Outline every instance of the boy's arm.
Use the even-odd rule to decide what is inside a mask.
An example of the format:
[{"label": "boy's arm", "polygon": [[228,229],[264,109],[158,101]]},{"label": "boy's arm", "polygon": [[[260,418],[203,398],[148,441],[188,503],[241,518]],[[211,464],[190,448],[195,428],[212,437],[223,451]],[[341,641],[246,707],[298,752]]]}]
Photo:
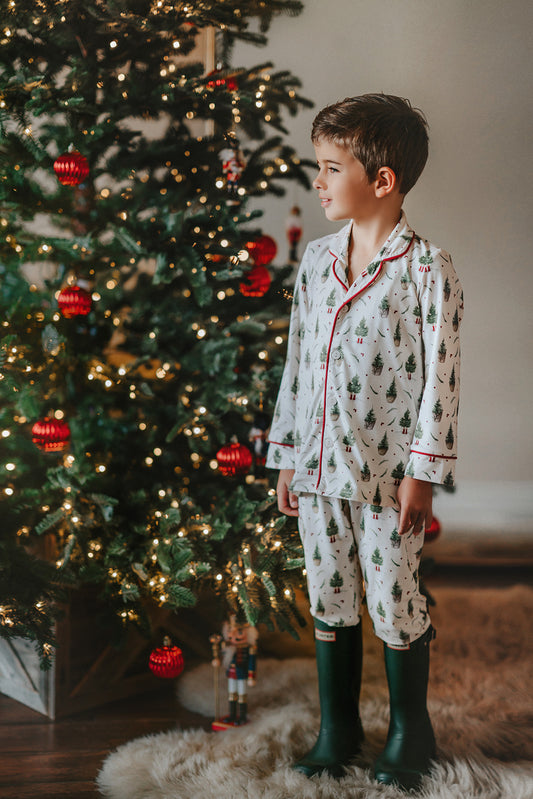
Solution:
[{"label": "boy's arm", "polygon": [[415,367],[424,369],[424,389],[421,396],[418,417],[414,425],[410,456],[405,475],[416,480],[452,486],[454,482],[457,447],[457,429],[459,398],[460,356],[459,328],[463,313],[463,300],[462,289],[449,254],[441,250],[427,252],[424,265],[414,264],[414,269],[420,268],[417,274],[424,362]]},{"label": "boy's arm", "polygon": [[305,251],[295,284],[288,337],[286,361],[276,403],[273,419],[269,435],[269,445],[266,462],[267,468],[282,469],[294,469],[294,436],[296,417],[296,409],[301,351],[300,340],[300,326],[305,317],[306,303],[306,291],[302,291],[303,278],[306,262],[307,250]]}]

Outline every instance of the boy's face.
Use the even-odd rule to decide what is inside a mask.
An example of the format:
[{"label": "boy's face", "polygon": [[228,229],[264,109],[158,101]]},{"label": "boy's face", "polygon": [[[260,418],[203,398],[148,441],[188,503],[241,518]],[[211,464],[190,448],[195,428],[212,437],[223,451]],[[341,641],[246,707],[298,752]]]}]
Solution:
[{"label": "boy's face", "polygon": [[373,183],[369,182],[363,164],[345,149],[322,138],[314,145],[319,172],[313,183],[314,188],[319,192],[319,197],[327,218],[332,221],[348,219],[353,219],[357,222],[362,222],[372,218],[375,214],[376,197]]}]

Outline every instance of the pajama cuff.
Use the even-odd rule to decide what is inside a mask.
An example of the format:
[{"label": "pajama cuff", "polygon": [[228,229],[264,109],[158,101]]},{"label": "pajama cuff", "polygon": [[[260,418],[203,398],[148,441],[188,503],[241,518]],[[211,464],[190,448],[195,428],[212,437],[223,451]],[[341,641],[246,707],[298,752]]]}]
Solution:
[{"label": "pajama cuff", "polygon": [[445,485],[448,487],[453,487],[455,479],[455,472],[456,456],[435,455],[411,449],[411,453],[408,465],[406,469],[406,475],[422,480]]},{"label": "pajama cuff", "polygon": [[290,445],[285,445],[271,441],[269,445],[266,461],[266,467],[274,469],[294,469],[295,467],[294,447]]}]

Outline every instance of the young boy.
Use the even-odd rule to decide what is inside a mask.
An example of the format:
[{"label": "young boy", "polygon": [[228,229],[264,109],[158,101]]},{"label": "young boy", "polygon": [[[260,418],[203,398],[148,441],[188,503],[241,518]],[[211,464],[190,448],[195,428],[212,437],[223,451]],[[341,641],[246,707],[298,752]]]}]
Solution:
[{"label": "young boy", "polygon": [[379,94],[350,98],[323,109],[314,120],[312,134],[319,172],[313,184],[329,221],[350,220],[340,231],[309,243],[296,280],[286,363],[271,430],[267,466],[280,469],[277,491],[280,512],[299,518],[315,632],[322,723],[316,745],[295,767],[309,776],[325,771],[337,777],[360,749],[364,737],[358,711],[362,653],[360,617],[363,590],[376,635],[383,640],[390,699],[390,723],[386,745],[373,770],[377,781],[416,789],[435,755],[435,740],[426,705],[430,642],[434,635],[417,572],[426,528],[432,523],[432,484],[453,485],[456,451],[459,372],[459,326],[462,315],[462,291],[449,254],[413,233],[402,210],[403,198],[416,182],[427,160],[428,140],[425,119],[405,99]]}]

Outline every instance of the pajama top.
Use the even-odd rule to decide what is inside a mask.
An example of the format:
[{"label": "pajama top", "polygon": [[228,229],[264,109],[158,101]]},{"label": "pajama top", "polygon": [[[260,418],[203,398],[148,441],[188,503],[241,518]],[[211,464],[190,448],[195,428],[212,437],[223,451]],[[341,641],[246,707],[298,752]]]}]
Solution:
[{"label": "pajama top", "polygon": [[287,357],[272,424],[266,465],[271,468],[295,470],[291,490],[347,499],[383,507],[397,507],[397,488],[404,476],[453,486],[456,458],[460,352],[459,328],[463,312],[462,289],[448,253],[416,235],[403,215],[376,258],[349,287],[346,276],[351,222],[338,232],[313,241],[306,248],[296,279],[290,324]]}]

